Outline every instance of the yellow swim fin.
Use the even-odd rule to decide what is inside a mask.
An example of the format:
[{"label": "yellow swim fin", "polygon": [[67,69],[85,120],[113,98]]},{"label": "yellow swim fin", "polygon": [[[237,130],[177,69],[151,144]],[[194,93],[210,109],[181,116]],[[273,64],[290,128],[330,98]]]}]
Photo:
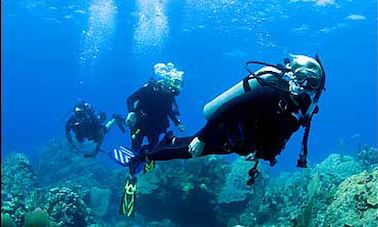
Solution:
[{"label": "yellow swim fin", "polygon": [[127,179],[124,190],[125,190],[124,193],[120,209],[120,213],[128,216],[129,217],[134,217],[135,215],[135,208],[136,188],[136,181],[131,179]]},{"label": "yellow swim fin", "polygon": [[143,172],[146,173],[147,173],[153,170],[156,166],[156,165],[155,161],[148,161],[144,164],[143,168]]}]

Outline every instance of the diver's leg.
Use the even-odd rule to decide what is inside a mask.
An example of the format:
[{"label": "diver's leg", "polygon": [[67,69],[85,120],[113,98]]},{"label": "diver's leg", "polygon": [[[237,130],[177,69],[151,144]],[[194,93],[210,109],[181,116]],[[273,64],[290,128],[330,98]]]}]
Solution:
[{"label": "diver's leg", "polygon": [[141,148],[144,136],[144,134],[140,133],[135,133],[133,129],[130,136],[131,138],[132,149],[134,152],[138,152],[140,149]]},{"label": "diver's leg", "polygon": [[[145,155],[147,160],[153,160],[160,161],[176,159],[187,159],[192,158],[192,154],[189,151],[188,147],[190,143],[194,137],[185,137],[177,138],[177,137],[173,139],[172,144],[167,144],[163,141],[157,145],[155,149],[150,150],[147,146],[143,146],[141,150],[143,151],[143,155]],[[212,154],[217,154],[221,155],[226,154],[230,154],[230,151],[226,151],[223,147],[219,145],[205,144],[204,150],[202,152],[199,156],[204,156]]]},{"label": "diver's leg", "polygon": [[149,145],[151,148],[155,147],[159,142],[159,134],[157,133],[152,134],[147,136]]},{"label": "diver's leg", "polygon": [[168,144],[162,143],[158,144],[156,148],[151,150],[144,146],[142,149],[148,160],[155,160],[159,161],[177,159],[185,159],[192,158],[192,156],[189,152],[188,150],[188,146],[191,141],[194,137],[182,137],[180,138],[175,138],[172,143],[173,144]]}]

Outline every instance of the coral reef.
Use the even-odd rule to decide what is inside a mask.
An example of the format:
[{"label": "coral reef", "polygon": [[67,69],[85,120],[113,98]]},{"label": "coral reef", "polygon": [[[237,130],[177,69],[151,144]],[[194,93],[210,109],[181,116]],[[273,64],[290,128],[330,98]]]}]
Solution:
[{"label": "coral reef", "polygon": [[104,216],[107,213],[110,201],[111,191],[108,189],[104,189],[97,187],[92,187],[90,190],[90,206],[96,215],[100,216],[100,217]]},{"label": "coral reef", "polygon": [[342,182],[348,177],[359,172],[363,171],[363,166],[360,165],[353,157],[339,154],[330,154],[323,162],[319,163],[316,167],[312,169],[312,175],[314,175],[318,172],[320,176],[320,186],[321,184],[319,195],[313,203],[313,210],[312,215],[313,217],[311,223],[316,226],[324,224],[325,215],[327,208],[333,201],[333,196],[341,182]]},{"label": "coral reef", "polygon": [[319,194],[321,186],[320,181],[320,176],[318,168],[315,174],[312,178],[307,187],[308,193],[308,201],[302,211],[298,216],[296,220],[296,226],[301,227],[311,226],[312,222],[314,201]]},{"label": "coral reef", "polygon": [[246,161],[244,158],[240,157],[232,163],[230,167],[230,171],[226,178],[226,182],[221,190],[217,195],[217,199],[218,203],[231,203],[245,201],[247,195],[251,193],[251,187],[245,184],[249,178],[248,172],[252,165],[250,161]]},{"label": "coral reef", "polygon": [[156,221],[168,218],[175,223],[185,223],[192,226],[199,225],[210,225],[218,222],[216,218],[216,212],[214,204],[216,203],[216,193],[224,183],[224,174],[229,171],[227,161],[221,157],[211,156],[187,161],[179,160],[175,161],[158,163],[157,168],[152,172],[139,177],[137,186],[138,188],[138,209],[139,213],[146,217],[148,221]]},{"label": "coral reef", "polygon": [[211,156],[187,160],[180,160],[165,162],[158,162],[155,170],[138,176],[137,188],[136,219],[131,219],[118,215],[125,180],[128,173],[127,168],[120,168],[101,156],[95,159],[84,159],[80,153],[71,151],[64,140],[52,140],[47,146],[40,150],[37,165],[33,166],[25,154],[15,154],[8,156],[2,164],[2,226],[132,226],[294,226],[376,226],[378,221],[377,213],[378,207],[377,188],[378,182],[377,149],[369,146],[361,146],[355,158],[339,154],[331,154],[322,162],[306,169],[289,173],[281,173],[277,176],[270,176],[266,170],[268,166],[261,163],[259,167],[259,175],[254,185],[249,188],[246,184],[249,177],[248,172],[254,163],[246,161],[241,157],[231,161],[233,157]]},{"label": "coral reef", "polygon": [[323,181],[337,185],[347,178],[347,177],[362,171],[363,168],[353,157],[339,154],[330,154],[324,161],[320,163],[317,167]]},{"label": "coral reef", "polygon": [[[335,225],[337,219],[335,214],[335,219],[330,221],[329,215],[333,213],[328,210],[333,204],[336,210],[339,204],[335,206],[335,195],[341,185],[348,181],[349,177],[364,170],[363,166],[358,163],[353,157],[336,154],[331,154],[321,163],[309,169],[293,173],[281,173],[279,177],[271,178],[268,184],[263,185],[263,190],[260,191],[254,190],[249,203],[244,210],[238,212],[235,216],[227,217],[227,226],[233,226],[237,225],[248,226],[273,225],[279,223],[280,226],[327,226],[331,225],[338,226],[345,226],[343,225]],[[375,197],[369,197],[372,202],[374,205]],[[354,186],[347,184],[346,188],[353,188]],[[349,214],[341,211],[338,215]],[[377,193],[377,188],[375,188],[375,196]],[[340,195],[344,193],[339,192]]]},{"label": "coral reef", "polygon": [[171,221],[167,219],[164,219],[160,221],[155,221],[147,223],[146,227],[175,227],[176,225]]},{"label": "coral reef", "polygon": [[378,200],[377,196],[378,174],[378,168],[374,168],[376,169],[365,171],[350,177],[340,184],[334,196],[334,200],[328,208],[326,215],[326,223],[335,226],[378,226]]},{"label": "coral reef", "polygon": [[2,201],[1,212],[4,217],[8,217],[18,226],[86,226],[93,221],[91,209],[87,207],[81,196],[77,193],[73,192],[71,188],[65,187],[51,189],[47,194],[47,188],[39,188],[37,175],[31,165],[27,156],[23,154],[18,153],[9,156],[2,166],[2,172],[3,176],[2,183]]},{"label": "coral reef", "polygon": [[50,222],[48,213],[44,210],[37,208],[36,210],[30,213],[26,214],[25,219],[25,221],[24,225],[27,227],[46,227],[50,226]]},{"label": "coral reef", "polygon": [[62,187],[58,188],[51,188],[47,196],[47,201],[46,208],[49,214],[54,220],[57,224],[57,226],[86,226],[93,223],[93,215],[91,210],[80,197],[79,194],[66,187]]},{"label": "coral reef", "polygon": [[25,154],[21,153],[16,153],[16,154],[9,156],[2,165],[8,168],[2,168],[2,181],[9,182],[13,181],[18,183],[16,184],[2,184],[2,189],[5,191],[11,192],[15,195],[24,195],[32,188],[36,188],[38,184],[37,178],[36,174],[33,169],[29,159]]},{"label": "coral reef", "polygon": [[2,198],[1,203],[1,212],[10,216],[17,226],[22,225],[25,214],[35,209],[38,202],[39,193],[38,182],[36,175],[31,165],[29,158],[24,154],[20,153],[16,153],[8,157],[2,165],[2,187],[1,194]]},{"label": "coral reef", "polygon": [[360,145],[358,149],[357,150],[357,160],[365,169],[368,168],[372,168],[378,165],[378,152],[376,147],[374,147],[367,145]]},{"label": "coral reef", "polygon": [[1,213],[1,226],[4,227],[16,227],[16,225],[12,219],[9,214],[5,213]]},{"label": "coral reef", "polygon": [[291,226],[295,225],[297,217],[301,210],[301,206],[304,206],[307,198],[307,186],[309,179],[309,171],[303,171],[301,172],[295,172],[294,174],[284,173],[276,178],[267,178],[260,184],[253,185],[253,193],[245,209],[234,216],[229,218],[227,226],[233,226],[237,225],[248,226],[271,225],[278,223],[282,226]]}]

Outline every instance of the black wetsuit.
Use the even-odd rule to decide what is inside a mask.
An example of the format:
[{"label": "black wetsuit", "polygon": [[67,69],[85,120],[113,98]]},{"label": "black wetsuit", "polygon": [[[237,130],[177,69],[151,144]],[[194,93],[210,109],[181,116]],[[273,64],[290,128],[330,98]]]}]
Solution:
[{"label": "black wetsuit", "polygon": [[[298,108],[306,108],[309,104],[297,106],[289,94],[268,86],[264,86],[245,93],[231,102],[224,105],[216,112],[214,117],[195,135],[190,137],[177,138],[173,144],[168,144],[163,141],[154,150],[148,150],[145,154],[149,160],[166,160],[184,158],[191,158],[192,156],[188,151],[188,145],[196,135],[205,145],[204,149],[200,156],[212,154],[223,154],[236,153],[243,156],[251,153],[255,153],[255,157],[273,162],[274,164],[276,155],[279,154],[292,134],[299,129],[301,123],[290,113],[298,111]],[[149,148],[145,147],[146,151]]]},{"label": "black wetsuit", "polygon": [[169,121],[168,116],[177,126],[180,122],[177,117],[179,114],[178,106],[175,97],[177,94],[165,91],[160,85],[153,81],[151,81],[128,97],[127,101],[127,105],[129,112],[136,112],[136,123],[134,127],[130,132],[135,135],[135,139],[132,140],[132,149],[135,151],[139,150],[145,136],[148,137],[149,145],[153,147],[158,143],[160,134],[165,133],[169,125]]},{"label": "black wetsuit", "polygon": [[105,126],[101,122],[98,115],[96,114],[94,110],[90,109],[86,110],[79,114],[75,114],[70,117],[66,123],[65,128],[66,132],[66,136],[69,142],[73,143],[72,142],[70,131],[72,130],[75,134],[75,136],[78,142],[81,143],[86,139],[91,140],[97,143],[96,150],[98,150],[103,141],[105,135],[107,130]]}]

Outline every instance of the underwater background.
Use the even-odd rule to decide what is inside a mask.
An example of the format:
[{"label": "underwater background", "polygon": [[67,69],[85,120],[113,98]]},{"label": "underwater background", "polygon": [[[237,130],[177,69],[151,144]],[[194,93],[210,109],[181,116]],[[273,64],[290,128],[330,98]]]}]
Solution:
[{"label": "underwater background", "polygon": [[[1,0],[2,51],[2,79],[1,146],[2,164],[2,225],[32,226],[34,221],[38,226],[299,226],[378,226],[377,111],[377,0],[337,0],[91,0],[87,1],[67,0]],[[133,219],[118,215],[118,211],[127,170],[114,164],[101,154],[97,158],[88,160],[70,150],[65,141],[64,123],[79,99],[84,99],[109,116],[113,113],[127,114],[125,99],[145,83],[153,74],[153,65],[159,62],[173,62],[178,69],[184,71],[185,86],[178,99],[183,123],[188,127],[186,133],[174,132],[178,135],[191,135],[206,123],[202,113],[204,104],[245,77],[244,63],[249,60],[257,60],[273,63],[280,63],[290,54],[319,55],[327,73],[326,90],[320,100],[320,111],[313,120],[309,142],[309,169],[299,170],[295,166],[303,131],[299,130],[290,140],[274,167],[262,166],[261,175],[253,188],[245,185],[249,165],[241,157],[209,157],[192,160],[158,163],[156,170],[138,179],[137,216]],[[107,151],[121,144],[130,146],[129,136],[113,129],[106,137],[103,147]]]}]

